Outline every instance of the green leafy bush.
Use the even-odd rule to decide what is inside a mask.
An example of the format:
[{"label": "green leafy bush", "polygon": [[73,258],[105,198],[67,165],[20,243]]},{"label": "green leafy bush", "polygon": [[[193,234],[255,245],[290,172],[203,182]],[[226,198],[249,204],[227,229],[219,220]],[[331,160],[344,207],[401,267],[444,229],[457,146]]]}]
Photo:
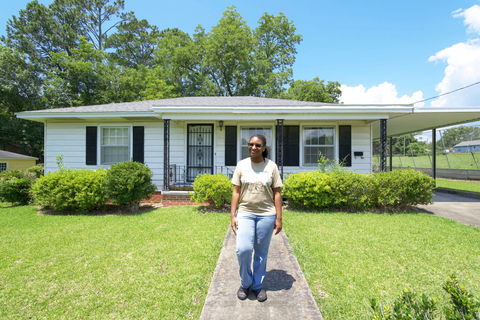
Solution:
[{"label": "green leafy bush", "polygon": [[132,161],[126,161],[119,163],[113,164],[107,172],[106,179],[106,189],[107,195],[113,203],[120,205],[128,205],[130,210],[133,211],[137,210],[140,202],[143,199],[151,197],[155,192],[157,188],[152,182],[152,178],[153,174],[149,167],[141,163]]},{"label": "green leafy bush", "polygon": [[44,176],[44,165],[42,164],[38,164],[38,165],[31,167],[27,169],[26,168],[26,173],[27,172],[33,175],[34,178],[37,179],[43,176]]},{"label": "green leafy bush", "polygon": [[81,169],[67,169],[53,172],[39,178],[33,186],[32,190],[35,202],[45,208],[49,208],[62,211],[69,211],[83,213],[90,212],[97,209],[109,200],[105,191],[105,181],[106,171],[102,169],[95,170]]},{"label": "green leafy bush", "polygon": [[4,171],[0,173],[0,181],[11,180],[9,179],[18,178],[16,179],[24,178],[25,176],[25,171],[21,170],[12,170],[8,171]]},{"label": "green leafy bush", "polygon": [[353,171],[344,170],[324,171],[319,170],[315,171],[291,174],[284,180],[283,196],[289,200],[289,204],[294,207],[317,210],[340,209],[355,211],[378,208],[383,209],[399,209],[410,205],[425,204],[430,203],[433,196],[434,180],[422,172],[411,170],[397,170],[390,172],[384,172],[372,174],[360,174]]},{"label": "green leafy bush", "polygon": [[33,178],[25,177],[19,177],[21,178],[13,177],[8,178],[10,179],[0,180],[0,200],[6,202],[10,202],[16,204],[28,204],[31,199],[30,191],[31,187],[35,180]]},{"label": "green leafy bush", "polygon": [[394,320],[407,319],[432,320],[436,319],[457,320],[480,320],[480,302],[473,294],[460,283],[455,275],[451,275],[443,285],[442,288],[450,297],[449,301],[445,296],[445,306],[440,308],[439,303],[434,299],[423,293],[420,297],[414,292],[405,289],[400,298],[394,300],[393,303],[387,303],[383,304],[375,299],[370,299],[370,303],[368,313],[364,318],[370,320]]},{"label": "green leafy bush", "polygon": [[217,207],[221,206],[225,203],[231,203],[231,199],[232,195],[233,187],[230,180],[227,176],[222,173],[219,173],[215,175],[209,174],[204,174],[198,175],[193,183],[193,188],[194,192],[191,198],[194,201],[198,203],[202,203],[206,201],[212,200]]}]

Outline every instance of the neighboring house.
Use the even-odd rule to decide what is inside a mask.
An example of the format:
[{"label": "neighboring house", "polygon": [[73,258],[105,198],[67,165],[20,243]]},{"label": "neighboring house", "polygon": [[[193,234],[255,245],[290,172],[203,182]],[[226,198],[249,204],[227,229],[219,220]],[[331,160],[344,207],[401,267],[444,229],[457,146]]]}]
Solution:
[{"label": "neighboring house", "polygon": [[0,172],[6,171],[17,170],[24,170],[36,165],[36,161],[38,158],[33,157],[7,151],[0,150]]},{"label": "neighboring house", "polygon": [[445,126],[451,123],[465,123],[480,119],[480,109],[462,111],[445,109],[415,108],[411,105],[343,105],[252,97],[187,97],[169,99],[23,112],[15,114],[20,118],[45,123],[45,172],[57,170],[55,157],[62,155],[66,168],[91,168],[108,167],[113,163],[131,159],[145,163],[153,170],[153,180],[160,191],[191,184],[196,175],[205,172],[213,173],[222,172],[231,176],[237,162],[248,156],[247,146],[249,137],[256,132],[264,134],[271,149],[271,159],[277,162],[284,174],[313,170],[317,169],[319,151],[330,160],[345,159],[346,168],[362,173],[372,173],[372,139],[381,137],[384,142],[390,136]]},{"label": "neighboring house", "polygon": [[473,140],[471,141],[465,141],[458,144],[453,147],[453,152],[457,153],[458,152],[480,152],[480,140]]}]

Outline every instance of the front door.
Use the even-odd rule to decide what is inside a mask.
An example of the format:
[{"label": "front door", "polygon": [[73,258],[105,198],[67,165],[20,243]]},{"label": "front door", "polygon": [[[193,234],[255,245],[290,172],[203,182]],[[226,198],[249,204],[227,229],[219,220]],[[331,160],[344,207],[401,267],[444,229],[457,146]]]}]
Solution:
[{"label": "front door", "polygon": [[213,143],[214,139],[213,134],[213,125],[205,124],[199,125],[195,124],[195,125],[188,125],[187,146],[187,182],[193,182],[197,175],[205,173],[213,174]]}]

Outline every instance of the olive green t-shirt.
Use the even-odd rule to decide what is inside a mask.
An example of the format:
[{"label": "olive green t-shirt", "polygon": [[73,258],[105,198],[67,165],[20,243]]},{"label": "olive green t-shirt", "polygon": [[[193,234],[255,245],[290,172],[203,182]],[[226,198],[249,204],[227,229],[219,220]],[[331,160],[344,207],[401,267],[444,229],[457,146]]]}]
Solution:
[{"label": "olive green t-shirt", "polygon": [[283,186],[277,165],[272,161],[268,159],[260,163],[253,163],[249,157],[242,160],[237,164],[232,181],[233,184],[241,187],[238,210],[247,212],[258,215],[267,216],[276,214],[272,189]]}]

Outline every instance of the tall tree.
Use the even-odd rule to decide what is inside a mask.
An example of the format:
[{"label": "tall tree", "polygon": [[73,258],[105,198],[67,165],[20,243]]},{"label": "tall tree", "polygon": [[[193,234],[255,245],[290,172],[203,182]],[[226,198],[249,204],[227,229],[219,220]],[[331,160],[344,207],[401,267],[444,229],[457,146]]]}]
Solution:
[{"label": "tall tree", "polygon": [[165,33],[159,31],[157,27],[149,24],[147,20],[140,20],[133,18],[127,22],[123,22],[117,26],[117,32],[109,36],[106,42],[107,47],[115,50],[110,56],[120,65],[132,68],[138,68],[138,66],[143,65],[147,67],[155,67],[154,58],[154,54],[158,47],[159,42]]},{"label": "tall tree", "polygon": [[82,34],[78,17],[80,13],[76,5],[72,5],[68,0],[56,0],[47,7],[35,0],[27,4],[26,9],[19,11],[18,17],[14,16],[8,20],[6,30],[8,35],[0,37],[4,44],[15,49],[20,52],[24,53],[31,62],[44,64],[48,68],[52,53],[64,52],[69,56],[73,49],[78,47],[79,42],[78,39]]},{"label": "tall tree", "polygon": [[7,143],[19,146],[34,156],[42,158],[43,140],[43,124],[19,119],[15,117],[14,113],[23,111],[41,109],[45,107],[45,102],[42,96],[42,91],[43,79],[39,77],[38,66],[31,61],[25,60],[25,55],[14,49],[0,45],[0,147],[2,148]]},{"label": "tall tree", "polygon": [[[95,49],[100,50],[104,50],[105,48],[104,43],[107,41],[110,31],[119,24],[131,20],[134,16],[133,12],[121,12],[124,8],[124,0],[73,0],[74,2],[81,11],[79,19],[87,39],[92,43]],[[115,22],[111,20],[118,20]]]},{"label": "tall tree", "polygon": [[340,84],[339,82],[335,82],[329,81],[327,85],[324,84],[324,80],[320,80],[317,76],[312,80],[305,81],[303,80],[296,80],[288,89],[287,93],[283,94],[282,97],[286,99],[296,100],[303,101],[322,102],[329,103],[339,103],[339,99],[341,95]]},{"label": "tall tree", "polygon": [[257,73],[260,78],[257,90],[259,96],[268,96],[275,97],[283,92],[286,85],[291,84],[293,75],[293,71],[292,67],[295,61],[295,55],[297,54],[296,47],[302,40],[302,36],[295,34],[296,28],[292,22],[282,12],[277,16],[271,15],[264,13],[258,22],[258,27],[253,31],[256,42],[255,51],[255,55],[257,62]]},{"label": "tall tree", "polygon": [[295,60],[296,51],[295,46],[301,42],[301,36],[295,34],[296,28],[281,12],[278,16],[264,14],[259,21],[259,26],[252,30],[233,6],[225,11],[218,24],[207,33],[204,28],[198,26],[193,36],[172,34],[161,41],[159,51],[157,55],[159,65],[166,68],[176,81],[181,84],[182,95],[195,95],[200,92],[204,95],[239,96],[254,96],[277,97],[281,93],[285,91],[285,87],[292,82],[292,72],[291,67]]},{"label": "tall tree", "polygon": [[170,29],[162,31],[162,40],[160,41],[159,48],[155,55],[156,63],[164,72],[167,83],[174,85],[176,92],[182,96],[209,96],[218,95],[215,84],[213,84],[205,70],[200,66],[205,54],[203,47],[204,37],[204,33],[199,26],[196,34],[192,39],[188,34],[177,29]]}]

